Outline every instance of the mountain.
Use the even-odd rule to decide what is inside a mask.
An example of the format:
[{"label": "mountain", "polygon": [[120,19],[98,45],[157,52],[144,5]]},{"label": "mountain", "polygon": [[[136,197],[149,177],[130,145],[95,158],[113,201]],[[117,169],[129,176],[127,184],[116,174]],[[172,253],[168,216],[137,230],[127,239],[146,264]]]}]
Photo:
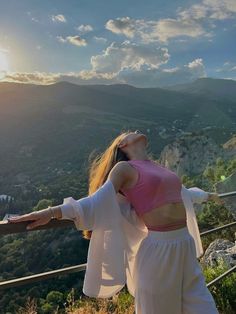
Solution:
[{"label": "mountain", "polygon": [[[103,151],[112,140],[122,131],[139,129],[148,135],[150,149],[155,156],[159,156],[165,146],[186,133],[201,132],[213,138],[217,144],[223,143],[230,138],[235,131],[236,115],[236,105],[230,101],[213,100],[199,92],[194,94],[182,90],[178,91],[159,88],[138,88],[125,84],[99,85],[78,85],[63,81],[55,84],[45,85],[24,84],[4,82],[0,83],[0,186],[1,194],[8,194],[13,184],[23,186],[28,184],[32,187],[37,183],[51,180],[71,172],[75,172],[80,170],[87,171],[87,162],[91,153]],[[224,80],[224,85],[231,84],[229,80]]]},{"label": "mountain", "polygon": [[[88,163],[91,154],[102,152],[121,131],[139,129],[148,135],[150,150],[155,158],[160,157],[160,161],[181,174],[193,172],[200,177],[206,164],[213,162],[220,155],[222,150],[232,157],[235,151],[235,140],[232,136],[235,131],[236,112],[235,103],[226,99],[212,99],[201,93],[192,94],[188,92],[156,88],[138,88],[125,84],[81,86],[64,81],[50,85],[41,85],[0,82],[0,194],[14,197],[14,202],[1,200],[0,205],[0,214],[1,220],[6,213],[23,213],[44,208],[49,205],[61,204],[63,198],[71,196],[77,199],[87,195]],[[75,228],[62,228],[4,236],[0,238],[0,280],[7,280],[37,273],[66,267],[86,262],[88,243]],[[65,293],[73,286],[81,295],[84,272],[59,278],[7,290],[0,300],[0,311],[15,313],[14,306],[22,304],[25,297],[29,294],[40,299],[41,304],[61,292]],[[217,221],[216,226],[230,222],[227,215],[220,208],[220,214],[213,209],[213,222],[206,219],[203,226],[209,228]],[[48,307],[43,307],[48,311]]]},{"label": "mountain", "polygon": [[190,83],[186,84],[179,84],[171,86],[166,87],[166,89],[174,91],[180,91],[196,95],[201,95],[216,101],[220,99],[230,101],[234,103],[235,105],[236,99],[236,82],[235,80],[227,79],[205,78],[199,78],[194,81]]}]

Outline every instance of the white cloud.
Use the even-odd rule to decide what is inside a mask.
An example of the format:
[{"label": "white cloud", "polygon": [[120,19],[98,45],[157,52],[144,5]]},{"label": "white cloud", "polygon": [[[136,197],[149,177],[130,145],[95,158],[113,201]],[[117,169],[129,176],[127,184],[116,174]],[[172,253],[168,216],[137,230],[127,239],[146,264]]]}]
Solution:
[{"label": "white cloud", "polygon": [[91,25],[83,25],[83,24],[79,26],[75,29],[77,30],[81,32],[81,33],[85,33],[90,32],[94,29],[93,28]]},{"label": "white cloud", "polygon": [[150,34],[145,34],[145,38],[149,39],[149,41],[154,41],[159,40],[166,43],[169,38],[174,38],[180,36],[197,37],[201,36],[206,35],[206,31],[204,30],[202,26],[193,20],[181,20],[173,19],[167,18],[169,19],[162,19],[157,22],[156,25],[153,26],[152,31]]},{"label": "white cloud", "polygon": [[176,12],[176,18],[164,18],[156,20],[133,19],[127,16],[108,20],[105,25],[106,28],[115,34],[126,36],[128,38],[132,38],[140,39],[144,43],[160,42],[167,43],[169,39],[181,36],[185,36],[195,38],[203,36],[206,37],[212,37],[214,34],[208,30],[216,28],[214,21],[234,18],[236,13],[236,0],[203,0],[202,2],[193,5],[186,9],[178,8]]},{"label": "white cloud", "polygon": [[65,23],[66,21],[66,19],[64,15],[60,14],[56,15],[52,15],[51,18],[53,22],[58,22]]},{"label": "white cloud", "polygon": [[181,18],[186,19],[208,19],[223,20],[233,18],[235,17],[236,9],[236,1],[234,0],[203,0],[201,3],[192,5],[187,9],[178,12],[178,14]]},{"label": "white cloud", "polygon": [[163,87],[183,83],[187,83],[196,79],[200,77],[205,77],[206,75],[205,68],[202,59],[197,59],[181,67],[177,67],[166,69],[161,69],[157,70],[153,69],[148,70],[131,72],[132,71],[125,71],[120,72],[118,78],[129,84],[133,85],[137,87],[158,87],[156,86]]},{"label": "white cloud", "polygon": [[236,71],[236,64],[229,61],[225,61],[227,62],[224,62],[222,66],[218,68],[217,67],[215,71],[219,73],[223,73],[228,74],[229,72],[233,72]]},{"label": "white cloud", "polygon": [[79,46],[86,46],[87,44],[86,40],[77,35],[73,36],[68,36],[65,38],[64,38],[61,36],[57,36],[57,38],[60,42],[64,43],[68,42],[74,45]]},{"label": "white cloud", "polygon": [[117,73],[124,68],[129,68],[133,70],[141,70],[144,66],[150,68],[157,68],[161,65],[169,61],[169,56],[167,48],[159,48],[148,46],[138,45],[130,42],[127,40],[120,44],[114,42],[108,47],[107,47],[103,54],[94,56],[91,59],[91,63],[93,70],[101,72]]},{"label": "white cloud", "polygon": [[33,17],[31,12],[29,11],[26,12],[26,13],[30,18],[33,22],[39,23],[39,20],[37,18]]},{"label": "white cloud", "polygon": [[196,21],[192,19],[177,19],[169,18],[161,19],[157,21],[152,20],[146,21],[142,19],[138,20],[135,20],[128,17],[118,18],[114,20],[109,20],[105,25],[106,28],[114,33],[118,34],[122,34],[129,38],[137,37],[137,38],[141,39],[142,43],[150,43],[159,41],[160,42],[167,43],[168,39],[173,38],[180,36],[198,37],[208,34],[201,25],[201,24]]},{"label": "white cloud", "polygon": [[199,19],[206,18],[208,13],[208,11],[207,7],[201,4],[195,4],[190,7],[190,8],[183,10],[182,11],[178,9],[177,11],[177,15],[182,19],[184,20],[188,19],[188,20],[193,18],[195,19]]},{"label": "white cloud", "polygon": [[139,26],[139,24],[141,20],[135,20],[128,17],[124,17],[122,18],[118,18],[114,20],[111,19],[107,21],[107,22],[105,25],[106,29],[107,29],[114,33],[119,34],[123,34],[129,38],[133,38],[135,34],[138,30]]},{"label": "white cloud", "polygon": [[[185,65],[171,68],[167,68],[161,69],[160,64],[165,65],[169,58],[169,52],[157,50],[158,57],[154,55],[154,51],[148,52],[139,50],[140,47],[132,47],[131,54],[135,61],[133,63],[131,58],[125,58],[124,63],[121,60],[124,56],[123,52],[119,52],[122,48],[114,44],[109,47],[113,48],[109,52],[105,51],[102,58],[98,58],[91,60],[92,70],[83,70],[79,72],[59,73],[53,73],[39,72],[27,73],[7,72],[3,81],[10,81],[26,83],[43,84],[51,84],[60,81],[67,81],[73,83],[85,85],[86,84],[105,84],[124,83],[136,86],[137,87],[161,87],[181,83],[186,83],[200,77],[206,77],[205,68],[202,59],[200,58],[194,60]],[[109,65],[109,61],[114,60],[113,58],[118,58],[120,61]],[[110,55],[111,60],[105,58],[106,52]],[[146,61],[140,65],[140,58]],[[113,51],[114,46],[117,51]],[[129,45],[126,41],[125,46]]]},{"label": "white cloud", "polygon": [[39,21],[37,18],[33,17],[30,19],[34,22],[38,23]]},{"label": "white cloud", "polygon": [[67,81],[72,83],[81,84],[94,84],[98,83],[103,84],[109,84],[117,82],[116,77],[113,81],[114,76],[106,73],[97,73],[93,71],[82,70],[78,73],[74,72],[65,73],[61,73],[39,72],[38,71],[32,72],[7,72],[3,80],[2,81],[16,82],[21,83],[29,83],[47,85],[55,83],[61,81]]},{"label": "white cloud", "polygon": [[36,71],[34,72],[7,72],[5,76],[4,81],[16,82],[23,83],[30,83],[47,85],[48,84],[55,83],[60,78],[60,74],[49,73],[45,72],[40,72]]},{"label": "white cloud", "polygon": [[94,37],[95,41],[104,43],[108,41],[107,40],[106,38],[94,36],[93,39]]},{"label": "white cloud", "polygon": [[189,62],[188,67],[191,68],[198,68],[198,67],[203,65],[202,60],[203,59],[199,58],[197,59],[196,59],[191,62]]}]

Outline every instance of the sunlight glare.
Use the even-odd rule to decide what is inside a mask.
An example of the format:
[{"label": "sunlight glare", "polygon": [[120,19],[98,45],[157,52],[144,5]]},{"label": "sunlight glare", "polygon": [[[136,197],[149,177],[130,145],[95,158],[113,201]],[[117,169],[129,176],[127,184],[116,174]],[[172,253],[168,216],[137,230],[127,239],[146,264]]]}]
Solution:
[{"label": "sunlight glare", "polygon": [[6,73],[9,69],[9,66],[6,54],[0,50],[0,79],[3,79],[5,77]]}]

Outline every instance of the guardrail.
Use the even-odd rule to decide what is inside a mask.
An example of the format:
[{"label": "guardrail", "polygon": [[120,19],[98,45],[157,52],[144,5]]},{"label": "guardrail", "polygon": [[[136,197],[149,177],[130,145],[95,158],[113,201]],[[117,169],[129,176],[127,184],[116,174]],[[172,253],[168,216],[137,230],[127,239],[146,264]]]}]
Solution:
[{"label": "guardrail", "polygon": [[[72,266],[51,271],[41,273],[37,274],[0,282],[0,290],[12,287],[20,286],[25,284],[39,281],[44,280],[62,275],[83,271],[86,269],[87,263],[83,264]],[[46,229],[53,228],[75,227],[74,222],[69,220],[59,220],[53,219],[47,224],[36,227],[32,230],[27,230],[26,227],[30,221],[24,222],[20,222],[16,224],[12,224],[5,221],[0,221],[0,235],[5,235],[14,233],[29,232]],[[200,233],[201,237],[205,236],[211,233],[218,232],[218,231],[236,226],[236,221],[235,221],[228,224],[211,229]],[[207,287],[217,284],[221,279],[229,275],[236,270],[236,265],[224,273],[207,284]],[[236,195],[236,191],[231,192],[219,194],[220,198],[228,197]]]}]

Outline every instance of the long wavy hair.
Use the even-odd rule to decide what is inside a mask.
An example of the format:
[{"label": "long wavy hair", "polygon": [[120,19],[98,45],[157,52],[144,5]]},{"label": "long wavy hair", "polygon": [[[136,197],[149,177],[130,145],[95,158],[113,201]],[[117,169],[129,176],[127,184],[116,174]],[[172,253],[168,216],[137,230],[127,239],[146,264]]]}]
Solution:
[{"label": "long wavy hair", "polygon": [[[128,130],[123,132],[114,139],[103,153],[99,153],[94,159],[91,163],[91,165],[89,168],[89,188],[88,195],[90,195],[100,188],[99,187],[103,185],[107,179],[109,173],[116,163],[120,161],[125,161],[130,159],[127,156],[118,146],[122,139],[132,131]],[[84,239],[90,239],[92,234],[92,230],[83,230],[82,233]]]}]

